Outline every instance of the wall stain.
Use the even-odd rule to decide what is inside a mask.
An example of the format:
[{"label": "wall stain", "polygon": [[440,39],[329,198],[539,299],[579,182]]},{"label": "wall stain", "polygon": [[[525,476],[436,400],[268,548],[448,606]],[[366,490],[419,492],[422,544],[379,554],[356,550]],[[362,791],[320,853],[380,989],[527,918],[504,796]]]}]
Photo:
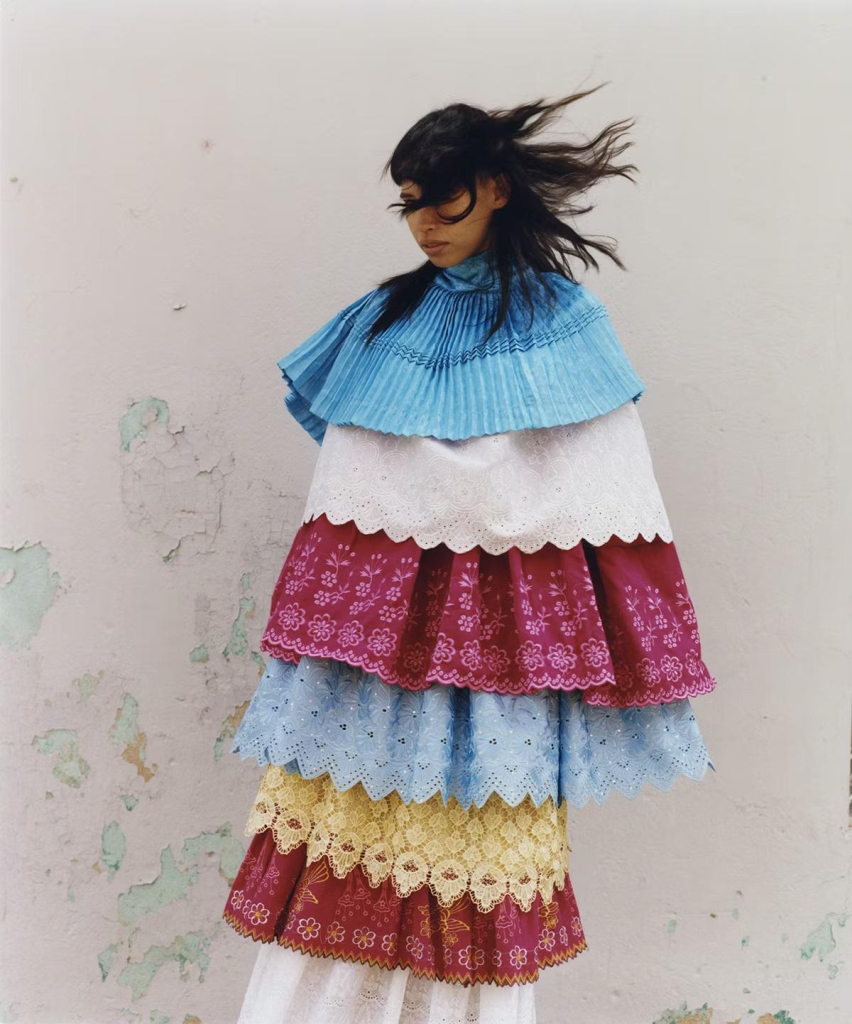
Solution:
[{"label": "wall stain", "polygon": [[117,711],[110,735],[115,746],[124,746],[121,757],[135,767],[146,783],[152,778],[158,767],[155,762],[150,769],[144,764],[146,753],[146,734],[138,730],[138,703],[132,695],[125,693],[122,705]]},{"label": "wall stain", "polygon": [[144,995],[160,968],[169,963],[176,963],[179,968],[181,980],[185,982],[189,976],[189,966],[196,965],[199,970],[198,982],[202,982],[210,963],[208,951],[213,935],[205,935],[200,932],[190,932],[185,935],[175,937],[168,946],[156,945],[149,947],[141,961],[127,964],[118,977],[119,984],[128,987],[131,992],[131,1001],[135,1002]]},{"label": "wall stain", "polygon": [[255,608],[256,604],[254,597],[240,597],[239,602],[239,608],[237,616],[232,624],[230,637],[222,653],[228,659],[233,656],[238,657],[243,655],[248,651],[249,647],[246,625],[246,619]]},{"label": "wall stain", "polygon": [[185,863],[193,863],[203,854],[217,857],[219,874],[230,888],[235,879],[245,855],[245,849],[242,843],[233,836],[231,823],[227,822],[213,832],[203,832],[196,836],[187,838],[183,843],[182,858]]},{"label": "wall stain", "polygon": [[80,754],[77,730],[56,728],[50,730],[41,736],[34,737],[32,743],[41,755],[57,757],[51,772],[61,783],[78,789],[90,770],[90,766]]},{"label": "wall stain", "polygon": [[102,829],[102,852],[101,861],[107,868],[110,881],[120,867],[127,849],[127,841],[122,829],[116,821],[112,821]]},{"label": "wall stain", "polygon": [[[80,677],[73,680],[73,684],[78,687],[78,703],[86,700],[96,692],[105,673],[102,669],[97,676],[87,673]],[[70,692],[65,694],[70,697]]]},{"label": "wall stain", "polygon": [[138,803],[138,798],[131,794],[122,794],[121,798],[128,812],[132,811]]},{"label": "wall stain", "polygon": [[800,948],[800,959],[805,960],[811,959],[815,953],[821,962],[837,947],[832,922],[832,918],[839,927],[844,927],[848,918],[848,913],[828,913],[823,920],[808,936]]},{"label": "wall stain", "polygon": [[192,650],[189,656],[191,661],[197,663],[205,663],[209,661],[209,653],[205,644],[201,644]]},{"label": "wall stain", "polygon": [[116,954],[124,943],[118,942],[109,945],[98,954],[98,964],[101,972],[102,982],[105,982],[112,968]]},{"label": "wall stain", "polygon": [[59,572],[50,572],[48,564],[51,553],[39,542],[34,544],[15,547],[0,547],[0,645],[12,651],[16,651],[28,646],[30,641],[40,630],[44,616],[54,600],[61,583]]},{"label": "wall stain", "polygon": [[132,924],[145,915],[156,911],[188,895],[189,887],[198,880],[199,872],[198,867],[191,867],[184,870],[178,866],[170,846],[166,846],[160,853],[160,874],[151,882],[135,884],[117,897],[118,918],[123,924]]},{"label": "wall stain", "polygon": [[235,708],[233,712],[228,715],[224,721],[221,729],[215,741],[214,748],[214,761],[218,762],[225,751],[225,745],[228,740],[233,739],[241,721],[250,703],[250,697]]}]

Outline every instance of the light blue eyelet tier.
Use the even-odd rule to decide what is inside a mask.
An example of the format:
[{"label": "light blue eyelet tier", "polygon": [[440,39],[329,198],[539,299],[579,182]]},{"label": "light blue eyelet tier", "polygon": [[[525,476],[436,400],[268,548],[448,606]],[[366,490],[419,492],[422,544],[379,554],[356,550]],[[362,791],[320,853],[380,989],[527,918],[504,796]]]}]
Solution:
[{"label": "light blue eyelet tier", "polygon": [[633,799],[647,783],[667,792],[680,774],[698,781],[712,764],[688,698],[657,706],[616,709],[585,705],[579,692],[540,691],[529,695],[503,695],[438,685],[422,691],[409,691],[383,682],[377,675],[332,659],[317,659],[306,655],[297,663],[271,658],[234,738],[231,752],[313,778],[328,773],[336,789],[345,790],[361,782],[373,801],[396,791],[405,802],[424,802],[438,792],[446,802],[452,795],[466,808],[483,805],[492,792],[514,807],[529,794],[537,806],[549,797],[582,808],[592,796],[600,805],[613,790]]},{"label": "light blue eyelet tier", "polygon": [[377,287],[350,303],[277,363],[290,392],[285,397],[286,408],[320,445],[328,423],[359,426],[382,432],[456,440],[519,429],[549,427],[579,422],[605,414],[629,400],[638,401],[646,387],[628,359],[602,302],[588,288],[552,271],[544,276],[555,292],[552,298],[530,270],[525,273],[534,307],[532,322],[517,272],[511,275],[506,319],[495,334],[484,340],[500,301],[498,278],[488,250],[442,270],[432,282],[410,318],[402,318],[366,345],[366,333],[384,307],[387,291]]}]

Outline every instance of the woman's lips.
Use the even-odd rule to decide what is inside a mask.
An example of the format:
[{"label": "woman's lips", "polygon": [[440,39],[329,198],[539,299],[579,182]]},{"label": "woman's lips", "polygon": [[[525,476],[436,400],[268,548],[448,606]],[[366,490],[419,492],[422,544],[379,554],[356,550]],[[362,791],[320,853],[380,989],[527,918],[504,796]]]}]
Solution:
[{"label": "woman's lips", "polygon": [[448,244],[447,242],[441,242],[439,243],[423,243],[422,247],[425,251],[430,252],[435,252],[440,250]]}]

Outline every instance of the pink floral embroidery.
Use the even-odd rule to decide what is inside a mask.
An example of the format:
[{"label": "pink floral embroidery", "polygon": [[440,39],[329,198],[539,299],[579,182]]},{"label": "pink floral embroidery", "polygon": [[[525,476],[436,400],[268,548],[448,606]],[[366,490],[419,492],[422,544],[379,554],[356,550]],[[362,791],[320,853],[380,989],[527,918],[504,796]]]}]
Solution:
[{"label": "pink floral embroidery", "polygon": [[522,693],[544,688],[582,690],[587,704],[620,707],[655,704],[711,691],[716,684],[702,660],[695,614],[673,543],[658,537],[625,542],[614,536],[597,548],[585,541],[565,551],[550,543],[529,554],[514,548],[499,556],[474,548],[460,555],[441,545],[421,550],[412,539],[394,543],[383,531],[362,535],[352,521],[335,526],[322,515],[300,526],[276,584],[260,649],[273,656],[296,662],[302,654],[345,661],[406,689],[423,689],[435,683],[506,693]]}]

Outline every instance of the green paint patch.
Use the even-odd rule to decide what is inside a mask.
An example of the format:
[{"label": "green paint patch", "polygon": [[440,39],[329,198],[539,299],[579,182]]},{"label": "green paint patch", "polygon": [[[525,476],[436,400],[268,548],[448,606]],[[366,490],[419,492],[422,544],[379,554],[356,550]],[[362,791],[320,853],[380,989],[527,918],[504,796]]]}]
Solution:
[{"label": "green paint patch", "polygon": [[87,673],[72,681],[78,688],[78,702],[85,701],[97,691],[99,684],[104,673],[101,671],[97,676]]},{"label": "green paint patch", "polygon": [[151,1010],[149,1016],[149,1024],[170,1024],[171,1018],[160,1011],[156,1010]]},{"label": "green paint patch", "polygon": [[736,908],[731,912],[733,917],[735,920],[739,920],[740,914],[739,909]]},{"label": "green paint patch", "polygon": [[227,716],[217,737],[214,746],[214,761],[218,762],[225,751],[225,745],[228,740],[233,738],[251,700],[247,700],[235,708],[233,712]]},{"label": "green paint patch", "polygon": [[20,1020],[19,1011],[19,1003],[15,1002],[10,1004],[3,1004],[0,1008],[0,1024],[16,1024]]},{"label": "green paint patch", "polygon": [[191,651],[189,656],[191,661],[197,663],[205,663],[209,661],[209,654],[207,646],[205,644],[201,644]]},{"label": "green paint patch", "polygon": [[820,924],[808,936],[800,948],[800,958],[804,960],[811,959],[815,953],[822,962],[836,947],[836,942],[832,922],[836,923],[840,927],[844,927],[849,914],[828,913]]},{"label": "green paint patch", "polygon": [[750,941],[750,936],[746,936],[741,939],[741,948],[745,948],[749,945]]},{"label": "green paint patch", "polygon": [[151,422],[160,421],[167,428],[169,420],[169,411],[168,404],[163,400],[148,397],[134,403],[122,417],[119,421],[119,431],[122,450],[129,451],[131,442],[137,438],[144,437]]},{"label": "green paint patch", "polygon": [[685,1001],[679,1009],[671,1009],[664,1011],[663,1015],[654,1022],[654,1024],[712,1024],[711,1020],[713,1012],[706,1002],[699,1009],[689,1010]]},{"label": "green paint patch", "polygon": [[246,572],[241,577],[240,584],[241,588],[244,592],[249,590],[251,585],[251,578],[250,573]]},{"label": "green paint patch", "polygon": [[837,976],[839,968],[838,964],[828,964],[828,976],[830,980],[834,980]]},{"label": "green paint patch", "polygon": [[197,866],[183,871],[177,866],[171,847],[167,847],[160,852],[160,874],[152,882],[133,885],[125,892],[120,894],[117,900],[118,916],[122,923],[132,924],[145,915],[158,910],[182,898],[187,898],[189,887],[198,880],[199,872]]},{"label": "green paint patch", "polygon": [[675,931],[677,927],[677,921],[674,919],[670,919],[667,924],[667,932],[671,933]]},{"label": "green paint patch", "polygon": [[243,656],[248,651],[249,647],[246,625],[246,617],[255,610],[256,604],[254,598],[242,596],[239,600],[239,608],[237,616],[232,624],[230,637],[222,653],[226,658]]},{"label": "green paint patch", "polygon": [[67,887],[66,898],[68,902],[76,902],[76,895],[72,885],[69,884]]},{"label": "green paint patch", "polygon": [[174,963],[178,965],[181,980],[188,981],[190,965],[196,965],[199,970],[199,982],[204,981],[204,976],[209,966],[210,959],[207,951],[213,936],[205,936],[198,932],[192,932],[176,937],[168,946],[160,945],[150,946],[141,962],[125,965],[118,978],[119,983],[129,988],[133,1002],[144,996],[160,968],[167,964]]},{"label": "green paint patch", "polygon": [[123,794],[121,797],[127,811],[132,811],[138,803],[138,799],[136,796],[129,794]]},{"label": "green paint patch", "polygon": [[106,981],[114,962],[116,954],[123,943],[113,943],[98,954],[98,963],[101,974],[102,981]]},{"label": "green paint patch", "polygon": [[59,572],[50,572],[48,564],[51,553],[40,543],[35,544],[0,548],[0,644],[13,652],[28,646],[30,641],[40,630],[43,618],[54,599],[61,582]]},{"label": "green paint patch", "polygon": [[119,824],[114,821],[104,827],[102,831],[102,853],[101,860],[108,869],[108,878],[111,880],[121,865],[127,846],[126,838]]},{"label": "green paint patch", "polygon": [[78,789],[90,770],[90,766],[80,754],[77,731],[73,729],[52,729],[43,735],[34,737],[32,743],[41,755],[57,758],[51,772],[61,783]]},{"label": "green paint patch", "polygon": [[147,783],[152,777],[158,767],[154,763],[151,769],[145,765],[146,749],[146,733],[140,731],[138,725],[138,703],[132,695],[125,693],[122,705],[118,710],[110,734],[113,744],[118,747],[123,747],[122,758],[134,766]]},{"label": "green paint patch", "polygon": [[214,832],[205,832],[185,840],[182,851],[183,863],[194,863],[203,855],[215,856],[218,860],[219,873],[230,887],[234,881],[245,854],[243,844],[233,836],[231,823],[225,823]]},{"label": "green paint patch", "polygon": [[266,660],[260,652],[252,650],[251,657],[252,662],[258,667],[260,673],[266,670]]}]

